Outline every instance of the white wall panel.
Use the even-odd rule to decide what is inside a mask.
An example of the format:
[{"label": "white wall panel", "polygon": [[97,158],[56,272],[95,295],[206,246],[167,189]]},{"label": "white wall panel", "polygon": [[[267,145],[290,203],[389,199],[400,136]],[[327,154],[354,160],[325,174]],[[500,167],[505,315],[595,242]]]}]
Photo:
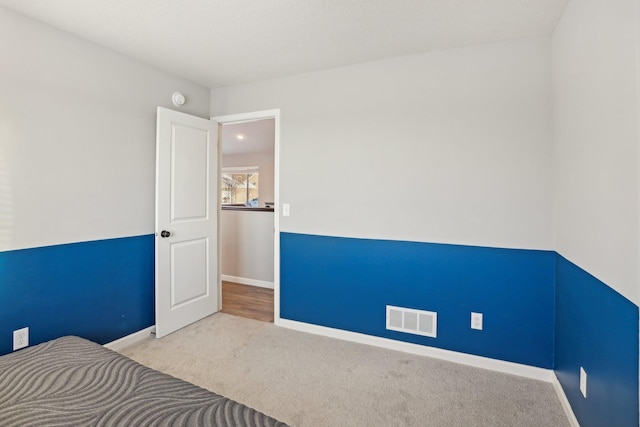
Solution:
[{"label": "white wall panel", "polygon": [[550,40],[541,38],[486,45],[410,56],[215,90],[211,92],[211,116],[281,108],[281,202],[291,204],[291,216],[281,218],[281,231],[331,235],[538,249],[552,249],[552,168]]},{"label": "white wall panel", "polygon": [[183,111],[208,118],[209,90],[60,31],[0,8],[0,148],[0,251],[55,244],[152,233],[154,229],[155,130],[156,106],[172,107],[171,96],[174,91],[182,91],[188,99]]},{"label": "white wall panel", "polygon": [[554,134],[557,183],[555,189],[556,219],[556,246],[558,252],[613,288],[636,304],[640,303],[639,262],[640,181],[639,168],[639,111],[638,107],[640,71],[638,67],[640,45],[638,33],[640,26],[639,2],[635,0],[617,0],[605,2],[594,0],[582,0],[569,3],[552,39],[554,111]]},{"label": "white wall panel", "polygon": [[235,210],[222,210],[220,218],[221,266],[221,274],[231,276],[271,283],[274,283],[274,253],[273,212],[258,212]]}]

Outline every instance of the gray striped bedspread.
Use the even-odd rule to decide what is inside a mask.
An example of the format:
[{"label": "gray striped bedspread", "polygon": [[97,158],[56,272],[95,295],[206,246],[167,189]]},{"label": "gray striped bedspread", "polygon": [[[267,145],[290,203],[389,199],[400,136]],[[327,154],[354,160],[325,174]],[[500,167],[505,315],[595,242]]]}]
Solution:
[{"label": "gray striped bedspread", "polygon": [[0,357],[0,426],[17,426],[191,426],[282,426],[286,425],[249,407],[179,379],[144,366],[126,357],[92,342],[76,337],[68,336]]}]

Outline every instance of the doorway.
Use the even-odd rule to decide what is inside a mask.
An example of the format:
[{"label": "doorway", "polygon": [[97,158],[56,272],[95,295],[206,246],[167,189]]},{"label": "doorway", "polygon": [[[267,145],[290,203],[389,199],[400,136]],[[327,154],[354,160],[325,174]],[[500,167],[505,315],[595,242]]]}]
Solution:
[{"label": "doorway", "polygon": [[265,293],[272,292],[273,322],[279,324],[279,185],[279,109],[240,114],[212,117],[219,125],[220,147],[220,168],[219,179],[220,185],[219,260],[221,279],[218,284],[219,306],[225,312],[223,289],[227,297],[231,296],[235,305],[251,309],[252,299],[256,302],[257,311],[263,311],[265,302]]}]

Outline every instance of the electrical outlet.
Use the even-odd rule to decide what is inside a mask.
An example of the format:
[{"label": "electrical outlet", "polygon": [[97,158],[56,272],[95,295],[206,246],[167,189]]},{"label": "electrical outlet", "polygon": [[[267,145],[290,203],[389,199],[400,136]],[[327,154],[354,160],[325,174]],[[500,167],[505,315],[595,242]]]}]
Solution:
[{"label": "electrical outlet", "polygon": [[586,399],[587,396],[587,374],[585,370],[581,367],[580,368],[580,390],[582,394]]},{"label": "electrical outlet", "polygon": [[471,327],[472,329],[481,330],[483,329],[483,315],[482,313],[478,313],[472,312],[471,315]]},{"label": "electrical outlet", "polygon": [[13,333],[13,351],[29,346],[29,329],[30,328],[26,327],[21,329],[15,330]]}]

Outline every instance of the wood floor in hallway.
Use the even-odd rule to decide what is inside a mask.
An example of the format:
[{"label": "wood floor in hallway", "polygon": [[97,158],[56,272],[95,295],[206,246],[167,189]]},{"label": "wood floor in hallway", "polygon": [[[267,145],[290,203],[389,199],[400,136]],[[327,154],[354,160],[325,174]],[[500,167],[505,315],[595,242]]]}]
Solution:
[{"label": "wood floor in hallway", "polygon": [[274,322],[274,314],[273,310],[274,302],[273,290],[271,289],[235,283],[234,282],[222,281],[222,307],[221,312],[242,317],[268,322]]}]

